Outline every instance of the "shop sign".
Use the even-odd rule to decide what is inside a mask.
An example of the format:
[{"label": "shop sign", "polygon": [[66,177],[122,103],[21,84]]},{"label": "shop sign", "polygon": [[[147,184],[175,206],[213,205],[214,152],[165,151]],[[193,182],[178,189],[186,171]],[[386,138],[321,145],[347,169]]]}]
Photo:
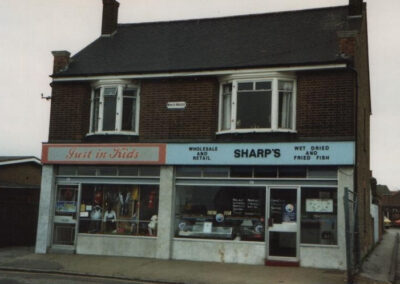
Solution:
[{"label": "shop sign", "polygon": [[180,102],[168,102],[167,105],[167,109],[185,109],[186,107],[186,102],[182,101],[178,101]]},{"label": "shop sign", "polygon": [[321,213],[333,213],[333,200],[331,199],[306,199],[306,212]]},{"label": "shop sign", "polygon": [[253,143],[231,144],[226,143],[212,144],[205,143],[195,144],[168,144],[167,149],[166,164],[196,165],[354,165],[354,160],[355,146],[354,142],[304,142],[302,143]]},{"label": "shop sign", "polygon": [[42,151],[42,163],[45,164],[165,164],[165,144],[44,144]]}]

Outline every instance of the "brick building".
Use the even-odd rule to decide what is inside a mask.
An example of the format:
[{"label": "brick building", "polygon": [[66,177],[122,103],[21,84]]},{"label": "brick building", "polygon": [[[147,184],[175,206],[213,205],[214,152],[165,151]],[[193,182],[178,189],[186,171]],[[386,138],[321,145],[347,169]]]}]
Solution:
[{"label": "brick building", "polygon": [[43,146],[43,175],[40,213],[36,252],[45,253],[51,250],[70,250],[77,253],[258,264],[286,263],[307,266],[346,269],[345,205],[343,199],[346,188],[355,194],[348,197],[358,204],[357,221],[351,220],[350,226],[355,224],[354,243],[349,241],[347,249],[362,257],[372,245],[373,229],[370,208],[369,124],[370,106],[366,8],[361,1],[351,0],[348,6],[286,12],[194,20],[131,24],[117,24],[119,3],[113,0],[103,0],[102,34],[99,38],[72,57],[67,51],[53,51],[54,61],[49,139]]}]

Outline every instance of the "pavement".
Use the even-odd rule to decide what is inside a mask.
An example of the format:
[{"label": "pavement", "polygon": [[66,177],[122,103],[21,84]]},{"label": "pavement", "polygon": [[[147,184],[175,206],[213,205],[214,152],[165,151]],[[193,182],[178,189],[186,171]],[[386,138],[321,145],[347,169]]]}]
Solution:
[{"label": "pavement", "polygon": [[[345,271],[296,267],[273,267],[258,265],[228,264],[224,263],[186,261],[176,260],[164,260],[145,258],[64,254],[34,254],[34,248],[20,247],[0,249],[0,270],[39,272],[73,275],[101,277],[130,280],[177,284],[262,284],[268,283],[279,284],[341,284],[346,283],[346,275]],[[390,230],[372,253],[363,267],[363,271],[356,279],[356,284],[391,283],[383,276],[389,272],[385,268],[389,265],[387,256],[392,254],[396,231]]]},{"label": "pavement", "polygon": [[398,240],[396,237],[396,235],[400,234],[400,230],[395,228],[390,229],[385,231],[387,232],[383,236],[383,238],[363,263],[359,277],[360,278],[374,279],[376,281],[381,281],[381,283],[393,283],[395,279],[396,273],[399,269],[397,259],[399,259]]}]

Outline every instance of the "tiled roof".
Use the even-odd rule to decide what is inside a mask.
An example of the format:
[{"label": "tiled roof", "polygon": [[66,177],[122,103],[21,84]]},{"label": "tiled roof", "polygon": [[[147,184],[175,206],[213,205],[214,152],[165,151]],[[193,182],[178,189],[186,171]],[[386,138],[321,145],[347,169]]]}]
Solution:
[{"label": "tiled roof", "polygon": [[128,74],[211,70],[320,64],[342,62],[338,48],[338,32],[345,30],[349,27],[347,6],[274,13],[192,20],[133,24],[119,24],[116,33],[110,37],[100,37],[74,56],[68,69],[52,75],[56,77],[116,74]]}]

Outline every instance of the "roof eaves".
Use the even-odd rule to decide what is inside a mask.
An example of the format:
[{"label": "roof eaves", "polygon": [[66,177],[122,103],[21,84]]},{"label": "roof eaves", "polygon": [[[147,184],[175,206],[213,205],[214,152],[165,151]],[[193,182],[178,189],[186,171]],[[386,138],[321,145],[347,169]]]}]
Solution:
[{"label": "roof eaves", "polygon": [[63,78],[85,77],[104,76],[112,76],[133,75],[135,74],[148,75],[164,73],[168,73],[173,74],[173,73],[192,72],[206,72],[208,71],[213,72],[221,70],[231,71],[235,71],[243,69],[248,69],[271,68],[294,68],[304,66],[315,66],[335,64],[345,64],[349,63],[349,60],[344,58],[338,58],[337,60],[316,62],[308,62],[292,64],[280,65],[281,64],[265,65],[241,66],[240,67],[236,66],[213,68],[182,69],[176,70],[169,70],[145,71],[130,71],[118,72],[96,73],[87,73],[65,74],[61,74],[51,75],[52,79]]},{"label": "roof eaves", "polygon": [[40,165],[41,165],[41,160],[35,157],[28,157],[26,158],[22,158],[12,159],[4,161],[0,161],[0,166],[7,165],[15,164],[28,163],[32,162],[37,164]]}]

